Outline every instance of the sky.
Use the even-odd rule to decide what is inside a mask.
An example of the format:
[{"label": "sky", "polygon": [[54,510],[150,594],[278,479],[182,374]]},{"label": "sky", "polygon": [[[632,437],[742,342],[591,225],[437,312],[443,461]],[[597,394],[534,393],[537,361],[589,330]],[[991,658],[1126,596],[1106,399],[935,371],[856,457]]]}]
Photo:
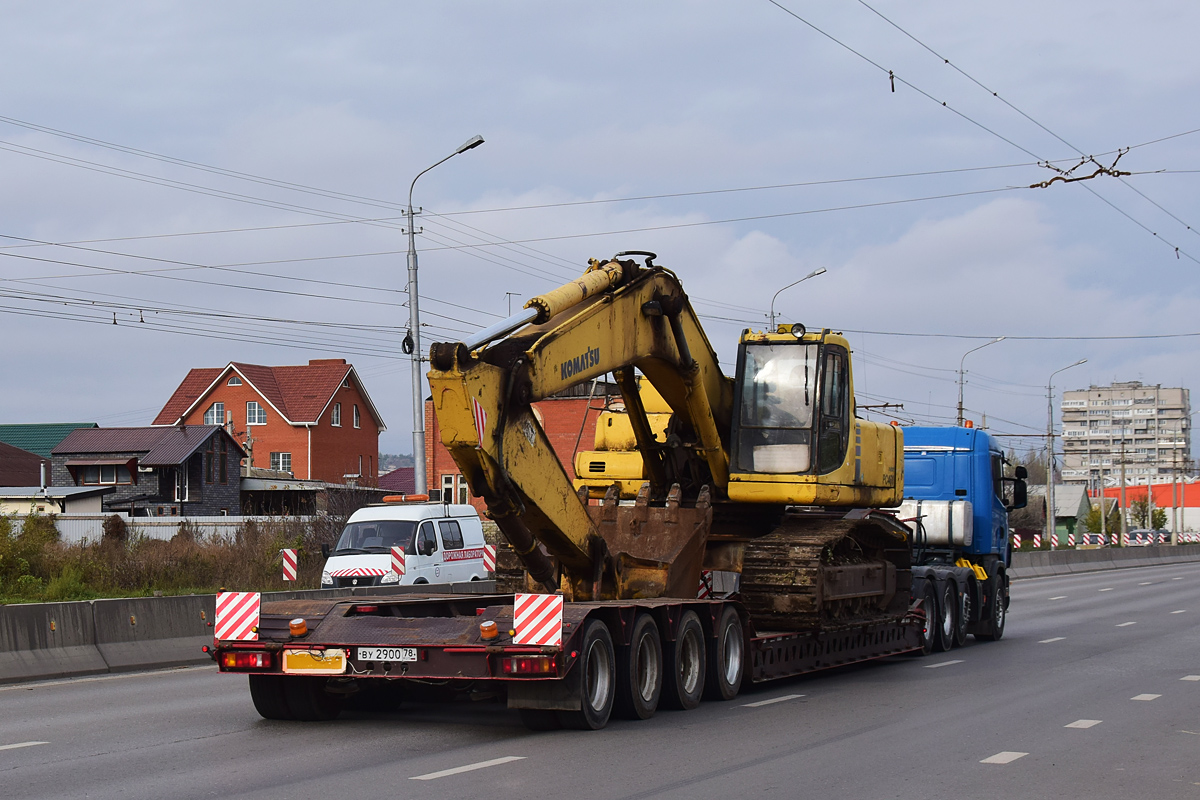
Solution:
[{"label": "sky", "polygon": [[[417,183],[422,341],[457,340],[620,250],[649,250],[679,275],[729,372],[742,328],[764,328],[773,294],[818,267],[827,272],[778,294],[778,318],[846,332],[852,346],[858,404],[903,404],[868,416],[934,425],[954,422],[959,363],[966,363],[966,412],[1019,451],[1043,447],[1051,373],[1086,358],[1053,378],[1054,393],[1124,379],[1192,388],[1200,382],[1197,270],[1200,266],[1200,52],[1194,46],[1200,7],[1175,1],[966,4],[939,0],[571,3],[538,2],[362,3],[0,3],[0,322],[0,423],[90,421],[106,426],[148,425],[190,368],[245,362],[280,366],[339,356],[353,363],[386,423],[381,452],[411,452],[410,367],[400,347],[408,322],[402,210],[412,178],[477,133],[486,143],[427,172]],[[963,359],[966,352],[1002,335],[1004,340]]]}]

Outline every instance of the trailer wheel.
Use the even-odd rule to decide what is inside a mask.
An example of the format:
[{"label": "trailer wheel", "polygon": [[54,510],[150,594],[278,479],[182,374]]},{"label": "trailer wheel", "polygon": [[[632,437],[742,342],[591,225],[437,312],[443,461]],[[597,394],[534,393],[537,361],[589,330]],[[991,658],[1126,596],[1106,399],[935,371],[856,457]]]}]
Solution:
[{"label": "trailer wheel", "polygon": [[985,590],[987,594],[986,603],[989,608],[988,617],[983,626],[983,631],[974,635],[978,640],[991,641],[999,640],[1004,632],[1006,617],[1007,594],[1004,582],[1004,576],[998,572],[989,577]]},{"label": "trailer wheel", "polygon": [[739,614],[732,606],[725,606],[718,622],[715,637],[711,639],[708,655],[708,670],[704,694],[705,699],[726,701],[735,698],[739,693],[744,674],[745,656],[745,643],[742,624]]},{"label": "trailer wheel", "polygon": [[925,620],[922,635],[922,641],[921,654],[927,656],[933,652],[938,635],[939,619],[935,593],[933,586],[927,579],[921,584],[920,597],[925,615]]},{"label": "trailer wheel", "polygon": [[344,700],[343,695],[336,695],[325,691],[326,678],[315,676],[287,676],[282,679],[288,707],[294,719],[305,721],[326,721],[334,719],[340,715]]},{"label": "trailer wheel", "polygon": [[966,644],[969,633],[972,610],[972,589],[969,583],[958,592],[959,601],[956,605],[957,616],[954,631],[954,646],[960,647]]},{"label": "trailer wheel", "polygon": [[563,727],[557,712],[548,710],[523,708],[518,710],[522,723],[531,731],[543,731],[556,730]]},{"label": "trailer wheel", "polygon": [[657,625],[650,614],[640,614],[634,623],[630,646],[618,649],[617,690],[614,711],[618,716],[628,719],[648,719],[656,712],[662,692],[663,675],[662,641]]},{"label": "trailer wheel", "polygon": [[616,692],[615,660],[612,639],[607,627],[602,621],[595,619],[588,624],[581,644],[579,662],[576,667],[580,672],[581,709],[577,711],[560,711],[558,715],[563,727],[585,730],[598,730],[606,725],[611,714]]},{"label": "trailer wheel", "polygon": [[287,720],[294,719],[288,707],[284,686],[284,676],[274,675],[250,674],[248,678],[251,697],[256,710],[263,718],[271,720]]},{"label": "trailer wheel", "polygon": [[702,626],[696,611],[688,610],[681,617],[674,642],[667,650],[664,686],[662,700],[669,707],[682,710],[690,710],[698,705],[703,695],[706,669],[706,649]]},{"label": "trailer wheel", "polygon": [[955,587],[952,581],[946,580],[942,589],[938,605],[939,621],[935,643],[935,650],[942,652],[949,651],[953,646],[958,616],[957,612],[958,604]]}]

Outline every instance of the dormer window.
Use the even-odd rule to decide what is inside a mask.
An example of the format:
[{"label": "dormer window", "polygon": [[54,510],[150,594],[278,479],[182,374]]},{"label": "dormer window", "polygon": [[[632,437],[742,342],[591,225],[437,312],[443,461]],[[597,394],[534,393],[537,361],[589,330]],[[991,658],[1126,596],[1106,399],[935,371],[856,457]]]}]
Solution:
[{"label": "dormer window", "polygon": [[348,375],[343,381],[340,388],[347,389],[351,388],[350,380]]},{"label": "dormer window", "polygon": [[234,375],[228,380],[227,385],[230,386],[240,386],[244,384],[240,377]]}]

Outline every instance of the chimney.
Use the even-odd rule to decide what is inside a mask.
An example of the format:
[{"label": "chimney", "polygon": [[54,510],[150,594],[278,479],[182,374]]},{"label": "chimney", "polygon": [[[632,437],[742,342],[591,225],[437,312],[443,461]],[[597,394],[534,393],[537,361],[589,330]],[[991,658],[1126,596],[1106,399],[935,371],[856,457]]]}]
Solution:
[{"label": "chimney", "polygon": [[42,493],[45,494],[47,489],[47,462],[43,460],[40,463],[40,484]]}]

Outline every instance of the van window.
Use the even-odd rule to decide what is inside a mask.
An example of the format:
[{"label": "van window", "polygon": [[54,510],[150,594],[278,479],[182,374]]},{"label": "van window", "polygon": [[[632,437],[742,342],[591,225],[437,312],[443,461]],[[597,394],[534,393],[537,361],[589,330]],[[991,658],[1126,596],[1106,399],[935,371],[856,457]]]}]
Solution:
[{"label": "van window", "polygon": [[417,541],[416,553],[421,553],[424,549],[429,553],[437,552],[438,546],[433,526],[430,522],[425,522],[421,525]]},{"label": "van window", "polygon": [[442,538],[443,547],[447,550],[454,550],[463,549],[464,545],[463,537],[458,522],[453,520],[438,522]]},{"label": "van window", "polygon": [[371,552],[385,552],[396,546],[403,547],[406,553],[413,552],[412,543],[416,523],[412,521],[388,520],[354,522],[347,525],[338,541],[336,548],[336,553]]}]

